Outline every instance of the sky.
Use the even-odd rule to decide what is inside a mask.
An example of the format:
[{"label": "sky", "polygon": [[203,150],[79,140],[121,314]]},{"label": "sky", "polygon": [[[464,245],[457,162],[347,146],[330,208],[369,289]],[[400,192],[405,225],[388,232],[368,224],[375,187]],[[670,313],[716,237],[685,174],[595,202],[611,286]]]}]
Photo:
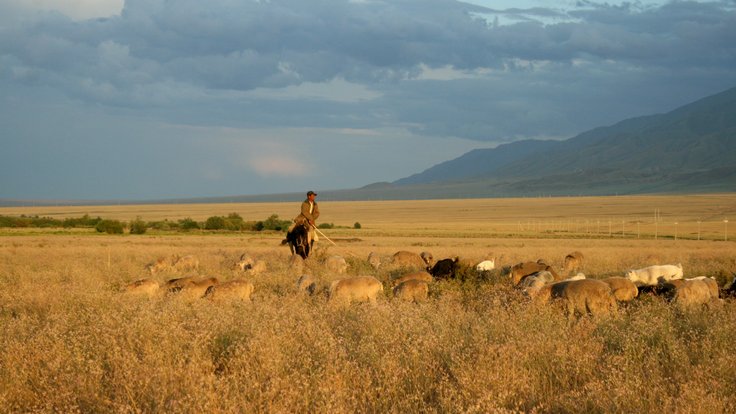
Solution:
[{"label": "sky", "polygon": [[0,199],[128,200],[268,194],[356,188],[375,182],[398,180],[477,148],[489,148],[522,139],[566,139],[593,128],[633,117],[667,112],[685,104],[736,86],[736,1],[579,1],[311,0],[0,0]]}]

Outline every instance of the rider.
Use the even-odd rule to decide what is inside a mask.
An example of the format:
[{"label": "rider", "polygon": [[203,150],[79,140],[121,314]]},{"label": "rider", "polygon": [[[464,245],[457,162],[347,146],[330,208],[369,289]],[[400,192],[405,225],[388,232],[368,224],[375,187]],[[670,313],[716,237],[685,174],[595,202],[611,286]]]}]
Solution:
[{"label": "rider", "polygon": [[307,223],[309,228],[308,238],[310,246],[310,250],[313,246],[313,242],[319,240],[315,231],[316,227],[316,221],[320,214],[318,204],[315,200],[317,193],[311,190],[307,192],[307,198],[301,203],[301,212],[294,220],[295,223],[290,230],[296,225],[299,224]]}]

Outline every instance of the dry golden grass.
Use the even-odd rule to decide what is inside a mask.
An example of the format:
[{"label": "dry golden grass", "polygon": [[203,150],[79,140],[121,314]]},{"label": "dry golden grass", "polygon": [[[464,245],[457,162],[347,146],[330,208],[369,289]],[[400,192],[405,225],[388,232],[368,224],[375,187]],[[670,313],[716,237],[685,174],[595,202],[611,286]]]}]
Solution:
[{"label": "dry golden grass", "polygon": [[[623,274],[625,269],[659,263],[682,263],[686,276],[713,275],[723,284],[736,267],[736,250],[732,241],[638,238],[579,233],[567,238],[562,232],[518,235],[501,231],[498,222],[517,227],[518,220],[551,220],[555,217],[631,217],[657,208],[683,223],[709,210],[714,218],[733,212],[735,195],[714,196],[605,198],[504,200],[462,200],[427,202],[322,203],[323,221],[349,226],[358,220],[364,228],[324,230],[338,245],[322,240],[303,270],[318,279],[319,293],[312,297],[297,293],[297,274],[288,267],[289,249],[279,245],[281,234],[158,234],[110,236],[87,231],[56,232],[5,232],[0,238],[0,412],[571,412],[664,412],[705,413],[736,412],[736,359],[731,347],[736,341],[736,303],[727,300],[724,304],[683,313],[655,297],[641,297],[610,319],[569,321],[556,306],[533,306],[497,271],[487,281],[443,282],[430,286],[430,301],[419,305],[392,300],[388,282],[379,305],[329,306],[322,289],[338,276],[329,274],[319,259],[341,253],[350,265],[348,275],[372,275],[385,282],[401,272],[384,269],[374,270],[365,260],[372,250],[386,257],[398,250],[431,251],[436,259],[458,255],[468,263],[495,256],[499,267],[543,257],[559,269],[566,254],[578,250],[586,254],[582,271],[592,278]],[[256,285],[251,302],[194,300],[167,293],[150,299],[120,292],[127,283],[148,276],[144,266],[156,258],[174,254],[194,254],[201,260],[198,275],[224,281],[245,277]],[[128,220],[140,215],[146,220],[189,217],[197,219],[237,212],[247,219],[262,219],[273,213],[290,218],[297,206],[289,204],[240,205],[131,207],[1,210],[0,214],[85,215]],[[244,252],[268,265],[260,275],[244,275],[230,270],[230,264]],[[176,275],[153,275],[160,283]]]}]

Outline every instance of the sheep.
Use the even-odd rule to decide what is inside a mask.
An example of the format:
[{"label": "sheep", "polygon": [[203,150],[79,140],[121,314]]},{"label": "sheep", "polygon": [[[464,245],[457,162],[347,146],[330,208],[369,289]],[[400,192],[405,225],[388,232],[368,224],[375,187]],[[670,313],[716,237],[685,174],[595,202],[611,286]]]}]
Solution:
[{"label": "sheep", "polygon": [[297,291],[301,293],[305,293],[311,296],[315,293],[317,286],[316,282],[312,276],[307,274],[303,275],[297,280],[296,285]]},{"label": "sheep", "polygon": [[722,292],[724,297],[732,297],[736,295],[736,274],[735,272],[733,279],[725,284]]},{"label": "sheep", "polygon": [[325,268],[330,272],[336,274],[343,274],[347,272],[348,265],[345,259],[342,256],[334,255],[326,258],[324,262]]},{"label": "sheep", "polygon": [[495,260],[493,259],[488,259],[490,260],[485,260],[480,262],[476,264],[475,268],[478,273],[481,273],[491,271],[495,269]]},{"label": "sheep", "polygon": [[331,303],[341,302],[345,303],[356,302],[369,302],[375,306],[378,294],[383,291],[383,286],[379,280],[371,276],[358,276],[348,278],[340,279],[333,281],[329,289],[329,297],[328,301]]},{"label": "sheep", "polygon": [[420,280],[412,279],[403,282],[394,287],[393,290],[394,298],[406,301],[410,301],[416,303],[427,301],[429,288],[428,287],[428,283]]},{"label": "sheep", "polygon": [[265,261],[261,260],[256,260],[250,269],[246,270],[246,274],[250,276],[254,276],[262,274],[267,271],[267,265]]},{"label": "sheep", "polygon": [[196,271],[199,267],[199,261],[195,256],[191,255],[180,257],[177,254],[172,256],[158,259],[153,262],[146,265],[147,270],[153,275],[157,273],[168,272],[177,272]]},{"label": "sheep", "polygon": [[682,264],[676,265],[657,265],[635,270],[629,270],[626,274],[626,278],[634,283],[644,285],[656,285],[660,282],[664,282],[676,279],[683,279],[683,273]]},{"label": "sheep", "polygon": [[171,294],[177,292],[184,296],[196,298],[200,298],[203,297],[209,287],[218,284],[218,279],[214,277],[200,279],[196,279],[192,277],[184,277],[186,278],[174,279],[167,282],[168,290]]},{"label": "sheep", "polygon": [[511,268],[510,277],[512,281],[512,285],[516,286],[524,277],[540,271],[548,271],[553,275],[556,281],[562,280],[562,278],[555,272],[553,268],[545,263],[541,259],[536,262],[525,262],[516,264]]},{"label": "sheep", "polygon": [[254,290],[254,285],[249,281],[240,279],[236,279],[222,283],[211,285],[205,289],[204,297],[213,301],[234,300],[251,301],[251,296]]},{"label": "sheep", "polygon": [[435,278],[441,279],[446,278],[455,279],[458,267],[459,257],[455,257],[451,259],[448,258],[440,260],[435,263],[430,270],[428,267],[428,272]]},{"label": "sheep", "polygon": [[294,273],[298,274],[303,272],[305,263],[304,259],[299,255],[291,255],[288,262],[288,266],[290,270]]},{"label": "sheep", "polygon": [[233,270],[245,271],[252,268],[255,264],[255,260],[251,256],[246,253],[243,253],[233,267]]},{"label": "sheep", "polygon": [[420,257],[422,258],[425,263],[427,267],[433,266],[434,262],[434,258],[431,252],[424,251],[420,253]]},{"label": "sheep", "polygon": [[409,280],[418,280],[424,282],[429,283],[433,281],[432,275],[425,271],[418,271],[414,272],[408,273],[392,281],[393,286],[395,286],[405,282]]},{"label": "sheep", "polygon": [[714,292],[711,284],[708,279],[696,278],[694,279],[677,279],[668,281],[661,284],[665,290],[665,296],[674,304],[683,309],[690,308],[700,305],[704,305],[718,300],[718,291]]},{"label": "sheep", "polygon": [[583,254],[579,251],[575,251],[565,256],[564,260],[563,265],[562,271],[567,273],[579,270],[582,266],[584,258]]},{"label": "sheep", "polygon": [[615,299],[620,302],[629,302],[638,296],[638,290],[635,284],[628,279],[623,277],[610,277],[600,280],[609,286]]},{"label": "sheep", "polygon": [[583,279],[579,280],[566,280],[547,285],[543,284],[541,280],[537,281],[533,286],[527,289],[527,293],[534,301],[547,302],[553,298],[557,298],[563,301],[569,317],[573,317],[576,312],[583,315],[590,314],[595,317],[608,315],[617,310],[617,305],[610,288],[607,284],[601,281],[592,279]]},{"label": "sheep", "polygon": [[158,282],[154,280],[148,278],[144,278],[133,282],[125,286],[123,291],[128,294],[143,295],[147,296],[152,297],[158,294],[160,286]]},{"label": "sheep", "polygon": [[391,263],[393,267],[403,267],[418,268],[423,269],[427,267],[427,264],[423,258],[418,254],[412,252],[406,251],[398,251],[392,256]]},{"label": "sheep", "polygon": [[380,267],[381,263],[381,259],[379,255],[375,252],[370,252],[367,260],[370,265],[376,270]]},{"label": "sheep", "polygon": [[551,283],[555,281],[554,277],[551,272],[545,270],[528,275],[523,278],[522,279],[517,286],[518,288],[525,289],[540,283],[544,284]]}]

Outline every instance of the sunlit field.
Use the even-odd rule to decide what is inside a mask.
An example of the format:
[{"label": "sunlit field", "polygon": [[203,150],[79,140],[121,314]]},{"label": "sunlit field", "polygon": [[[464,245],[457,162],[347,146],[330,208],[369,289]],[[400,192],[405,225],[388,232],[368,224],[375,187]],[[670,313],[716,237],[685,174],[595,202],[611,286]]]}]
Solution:
[{"label": "sunlit field", "polygon": [[[736,244],[726,221],[736,215],[736,194],[717,195],[354,202],[320,201],[321,223],[332,223],[301,270],[291,265],[289,248],[280,244],[284,233],[202,231],[109,235],[90,229],[0,229],[0,412],[332,412],[654,412],[703,413],[736,412],[736,305],[732,298],[683,311],[657,296],[642,295],[608,318],[568,317],[558,304],[534,304],[508,281],[507,268],[516,263],[541,259],[559,269],[566,254],[578,250],[586,255],[582,270],[589,279],[623,275],[626,270],[656,264],[682,264],[686,277],[713,276],[722,287],[736,273]],[[125,221],[191,218],[198,221],[235,212],[247,220],[261,220],[274,213],[285,219],[297,215],[300,200],[290,203],[0,208],[0,214],[76,217],[86,214]],[[458,256],[465,264],[495,257],[496,269],[482,277],[431,283],[428,301],[417,304],[394,299],[390,281],[407,270],[389,266],[371,267],[366,258],[373,251],[385,261],[397,250],[430,251],[436,259]],[[160,282],[190,274],[226,281],[245,278],[256,286],[250,301],[215,301],[163,292],[151,296],[123,293],[126,284],[146,277]],[[385,285],[377,304],[335,305],[327,301],[326,287],[338,277],[372,275]],[[174,254],[197,256],[200,265],[197,271],[149,274],[146,264]],[[262,272],[232,270],[233,264],[244,252],[266,265]],[[349,265],[346,275],[330,272],[322,262],[331,255],[342,255]],[[296,281],[304,273],[317,279],[318,289],[312,297],[297,290]]]}]

